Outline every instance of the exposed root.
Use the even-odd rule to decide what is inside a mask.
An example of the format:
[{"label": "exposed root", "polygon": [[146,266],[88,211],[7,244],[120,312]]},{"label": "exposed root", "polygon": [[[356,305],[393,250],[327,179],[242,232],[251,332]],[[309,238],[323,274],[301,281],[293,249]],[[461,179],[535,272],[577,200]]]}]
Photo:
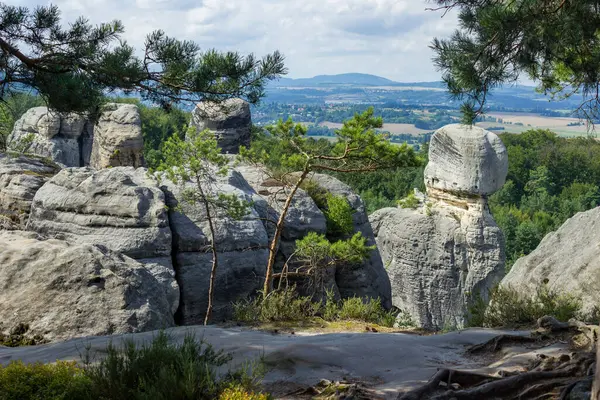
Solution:
[{"label": "exposed root", "polygon": [[535,343],[539,339],[528,336],[508,335],[500,335],[484,343],[472,346],[467,349],[467,352],[471,354],[476,354],[484,352],[490,352],[494,353],[502,349],[504,346],[525,343]]}]

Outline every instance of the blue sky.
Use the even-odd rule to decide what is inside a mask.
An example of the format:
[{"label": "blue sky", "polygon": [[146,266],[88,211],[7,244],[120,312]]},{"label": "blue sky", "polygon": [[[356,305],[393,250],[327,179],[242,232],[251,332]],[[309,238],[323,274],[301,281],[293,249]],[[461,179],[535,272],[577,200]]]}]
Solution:
[{"label": "blue sky", "polygon": [[[431,64],[432,51],[427,47],[432,38],[448,36],[456,27],[456,17],[450,14],[442,18],[442,13],[424,10],[432,4],[423,0],[187,0],[53,0],[52,3],[60,7],[65,21],[71,21],[82,14],[94,24],[120,18],[126,29],[125,39],[137,48],[141,48],[146,34],[155,29],[162,29],[169,35],[184,39],[194,40],[204,48],[216,48],[222,50],[238,50],[243,53],[265,54],[279,49],[286,57],[290,77],[295,78],[350,72],[370,73],[405,82],[439,80],[439,74]],[[50,2],[30,0],[8,0],[7,4],[32,7]]]}]

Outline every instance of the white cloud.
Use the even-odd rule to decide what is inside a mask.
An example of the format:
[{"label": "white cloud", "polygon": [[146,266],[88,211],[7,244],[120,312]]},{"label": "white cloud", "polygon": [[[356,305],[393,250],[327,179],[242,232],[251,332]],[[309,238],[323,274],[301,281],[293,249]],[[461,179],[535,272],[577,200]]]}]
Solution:
[{"label": "white cloud", "polygon": [[[290,77],[307,77],[319,74],[354,72],[370,73],[401,81],[436,80],[439,76],[431,62],[432,53],[428,46],[434,36],[448,36],[456,25],[455,15],[448,15],[442,19],[440,12],[424,11],[428,5],[425,0],[304,0],[300,2],[285,0],[52,0],[60,7],[67,22],[83,14],[94,24],[120,18],[126,27],[125,38],[136,47],[141,47],[146,34],[156,29],[162,29],[169,35],[184,39],[194,40],[204,48],[215,48],[223,50],[233,50],[260,55],[279,50],[286,55]],[[32,7],[40,3],[30,0],[8,0],[8,4]]]}]

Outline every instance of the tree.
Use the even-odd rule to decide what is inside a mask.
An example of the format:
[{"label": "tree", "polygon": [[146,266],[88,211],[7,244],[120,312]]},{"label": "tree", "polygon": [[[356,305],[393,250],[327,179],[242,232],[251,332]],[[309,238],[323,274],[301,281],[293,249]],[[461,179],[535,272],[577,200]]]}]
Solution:
[{"label": "tree", "polygon": [[[8,149],[9,141],[9,137],[13,129],[15,122],[30,108],[42,105],[43,103],[42,98],[30,94],[21,92],[22,93],[13,93],[3,99],[4,101],[0,103],[0,152],[4,152]],[[12,147],[18,149],[24,146],[20,143],[12,143]]]},{"label": "tree", "polygon": [[465,122],[472,123],[479,113],[483,112],[487,97],[491,90],[505,83],[515,82],[524,75],[538,83],[538,90],[553,97],[567,97],[579,92],[584,97],[578,111],[580,115],[592,121],[599,116],[600,94],[600,6],[596,0],[514,0],[508,1],[486,0],[432,0],[439,6],[435,9],[447,12],[454,9],[458,11],[459,27],[449,39],[434,39],[431,46],[436,54],[434,61],[441,71],[451,94],[460,99],[466,99],[463,109]]},{"label": "tree", "polygon": [[333,146],[327,141],[316,141],[306,137],[307,128],[301,124],[295,124],[290,118],[286,121],[280,120],[276,125],[267,127],[267,131],[274,143],[274,147],[279,151],[268,151],[263,148],[240,149],[240,153],[245,161],[259,165],[272,165],[272,157],[280,157],[279,162],[281,170],[278,174],[280,181],[290,188],[275,227],[274,235],[269,247],[269,257],[263,291],[263,296],[267,296],[272,289],[275,259],[284,225],[284,221],[296,193],[312,172],[328,172],[347,173],[376,171],[381,169],[417,165],[419,162],[413,150],[405,144],[401,145],[391,144],[385,136],[377,133],[375,128],[381,128],[383,124],[382,117],[373,117],[373,107],[360,114],[355,114],[353,118],[345,122],[341,129],[335,131],[335,140]]},{"label": "tree", "polygon": [[194,206],[199,205],[204,208],[210,233],[210,243],[209,247],[212,254],[212,265],[209,286],[208,305],[204,323],[208,325],[212,312],[216,274],[218,267],[218,258],[216,228],[219,219],[217,214],[219,210],[224,211],[230,218],[239,219],[247,215],[249,204],[241,200],[235,194],[229,195],[218,192],[218,177],[226,175],[228,171],[229,159],[221,153],[214,135],[210,130],[198,131],[194,128],[189,128],[185,140],[175,133],[164,144],[162,150],[164,158],[157,170],[164,173],[167,178],[182,187],[182,200]]},{"label": "tree", "polygon": [[242,97],[255,104],[263,95],[265,82],[286,73],[281,53],[277,52],[258,59],[251,55],[245,57],[235,52],[201,51],[196,42],[175,40],[159,30],[148,34],[139,58],[134,48],[121,39],[125,27],[117,20],[94,27],[82,16],[65,28],[57,6],[39,6],[32,10],[0,3],[0,99],[4,99],[8,93],[25,89],[32,89],[41,95],[50,107],[62,112],[95,112],[105,99],[105,93],[114,91],[135,92],[144,99],[168,107],[173,103],[209,100],[218,102],[231,97]]}]

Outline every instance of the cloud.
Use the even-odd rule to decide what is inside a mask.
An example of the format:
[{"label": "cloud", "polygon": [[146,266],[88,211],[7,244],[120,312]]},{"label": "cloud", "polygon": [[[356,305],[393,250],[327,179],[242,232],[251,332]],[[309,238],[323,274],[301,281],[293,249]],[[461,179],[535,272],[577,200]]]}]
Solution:
[{"label": "cloud", "polygon": [[[94,24],[120,18],[126,29],[125,39],[137,48],[141,48],[148,33],[156,29],[161,29],[171,36],[196,41],[203,49],[213,48],[262,55],[278,50],[285,54],[290,77],[306,77],[322,74],[353,72],[371,73],[400,81],[437,80],[439,76],[431,62],[432,53],[428,46],[434,36],[448,36],[456,26],[456,17],[450,14],[442,19],[439,12],[425,11],[427,0],[304,0],[300,2],[283,0],[52,0],[62,10],[65,21],[71,21],[82,14]],[[8,4],[32,7],[39,4],[39,0],[8,0]]]}]

